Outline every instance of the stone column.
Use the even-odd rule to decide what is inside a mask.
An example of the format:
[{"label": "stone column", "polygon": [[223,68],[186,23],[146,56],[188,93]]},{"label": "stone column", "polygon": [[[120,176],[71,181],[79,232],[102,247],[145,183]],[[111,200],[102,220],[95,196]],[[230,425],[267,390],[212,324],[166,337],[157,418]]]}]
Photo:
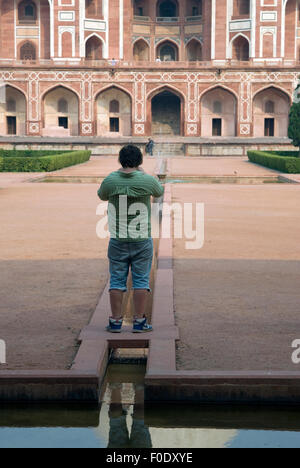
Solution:
[{"label": "stone column", "polygon": [[27,106],[27,117],[26,126],[27,134],[31,136],[38,136],[42,134],[42,121],[40,105],[39,88],[39,84],[38,77],[37,73],[33,72],[29,73],[28,80],[28,88],[27,93],[28,97]]},{"label": "stone column", "polygon": [[132,132],[133,136],[144,136],[146,133],[146,118],[147,120],[146,114],[147,110],[146,108],[147,104],[146,99],[145,78],[144,73],[135,72],[135,78],[134,87],[134,102],[132,103],[133,111],[133,115],[132,119],[133,125]]},{"label": "stone column", "polygon": [[81,93],[79,117],[79,132],[81,136],[96,136],[96,126],[94,123],[94,107],[92,91],[92,72],[87,72],[82,74],[81,89]]},{"label": "stone column", "polygon": [[248,77],[248,72],[243,72],[245,73],[241,73],[241,77],[239,97],[239,101],[237,104],[238,107],[237,112],[237,136],[246,137],[252,136],[253,129],[252,116],[252,111],[251,88],[251,83]]}]

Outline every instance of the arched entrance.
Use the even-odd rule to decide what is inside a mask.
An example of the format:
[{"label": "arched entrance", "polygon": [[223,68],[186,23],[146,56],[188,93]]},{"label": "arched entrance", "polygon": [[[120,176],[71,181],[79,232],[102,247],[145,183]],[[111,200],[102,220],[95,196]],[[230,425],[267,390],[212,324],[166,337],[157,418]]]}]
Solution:
[{"label": "arched entrance", "polygon": [[[25,96],[22,92],[11,86],[7,85],[4,90],[5,94],[5,102],[0,102],[0,135],[17,135],[22,136],[26,135],[26,100]],[[1,88],[0,93],[4,92]]]},{"label": "arched entrance", "polygon": [[202,59],[202,48],[201,44],[198,40],[194,39],[192,39],[188,44],[186,49],[187,51],[187,60],[190,61],[201,61]]},{"label": "arched entrance", "polygon": [[172,42],[170,41],[166,41],[162,43],[157,47],[157,56],[162,62],[171,61],[178,61],[178,47]]},{"label": "arched entrance", "polygon": [[97,134],[103,136],[131,136],[132,133],[131,110],[132,105],[131,98],[127,93],[120,89],[115,87],[112,87],[100,93],[96,100],[97,130]]},{"label": "arched entrance", "polygon": [[242,36],[239,36],[233,41],[232,46],[232,56],[233,60],[240,61],[249,61],[249,57],[250,53],[249,48],[249,42],[246,38]]},{"label": "arched entrance", "polygon": [[221,87],[218,87],[206,92],[201,99],[201,113],[200,111],[201,119],[201,135],[208,137],[231,137],[236,136],[237,101],[236,97],[230,92]]},{"label": "arched entrance", "polygon": [[58,86],[45,94],[43,102],[43,136],[78,136],[79,132],[79,101],[76,93],[62,86]]},{"label": "arched entrance", "polygon": [[254,126],[253,133],[253,137],[286,137],[288,133],[289,112],[291,103],[287,95],[282,91],[274,87],[270,87],[270,88],[263,90],[256,95],[253,102],[253,122]]},{"label": "arched entrance", "polygon": [[136,61],[149,61],[149,46],[143,39],[139,39],[134,45],[133,54],[135,62]]},{"label": "arched entrance", "polygon": [[35,43],[34,45],[31,41],[27,41],[21,45],[19,55],[20,60],[25,61],[35,61],[36,59],[36,50]]},{"label": "arched entrance", "polygon": [[161,18],[172,18],[177,17],[179,16],[178,11],[178,5],[176,0],[162,0],[157,2],[157,16]]},{"label": "arched entrance", "polygon": [[95,60],[100,60],[103,58],[102,47],[102,42],[98,37],[94,36],[92,36],[87,40],[86,45],[86,59],[88,60],[92,60],[97,61]]},{"label": "arched entrance", "polygon": [[153,97],[151,101],[152,129],[152,135],[180,135],[182,132],[182,105],[181,100],[176,94],[169,90],[164,90]]}]

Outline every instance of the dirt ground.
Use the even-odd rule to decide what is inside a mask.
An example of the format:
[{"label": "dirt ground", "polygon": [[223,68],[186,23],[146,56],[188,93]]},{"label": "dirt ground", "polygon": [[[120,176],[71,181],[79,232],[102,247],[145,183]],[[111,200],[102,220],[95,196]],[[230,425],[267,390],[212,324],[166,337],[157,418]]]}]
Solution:
[{"label": "dirt ground", "polygon": [[285,184],[245,186],[219,185],[189,185],[173,185],[173,199],[177,202],[205,202],[205,246],[200,250],[186,250],[184,240],[175,239],[175,293],[176,319],[180,329],[181,340],[177,350],[178,369],[199,370],[298,370],[291,360],[291,341],[300,338],[299,326],[300,282],[300,246],[299,241],[300,219],[300,188],[296,185]]},{"label": "dirt ground", "polygon": [[[71,365],[78,348],[77,338],[81,330],[90,320],[108,278],[107,249],[107,240],[101,240],[96,235],[96,225],[100,218],[96,216],[96,208],[100,201],[97,196],[98,185],[90,184],[66,184],[28,183],[33,179],[40,178],[43,174],[24,174],[0,173],[0,295],[0,339],[5,340],[7,347],[7,365],[2,365],[0,370],[65,369]],[[120,167],[116,157],[91,158],[89,162],[54,172],[59,175],[104,177]],[[146,158],[144,166],[147,172],[154,173],[157,160]]]},{"label": "dirt ground", "polygon": [[0,190],[0,220],[1,224],[0,239],[0,275],[1,291],[0,314],[0,337],[6,341],[7,349],[7,366],[1,366],[1,370],[8,369],[65,369],[71,364],[77,349],[77,337],[80,331],[88,322],[94,310],[107,279],[106,242],[97,238],[96,229],[97,185],[50,184],[23,184]]},{"label": "dirt ground", "polygon": [[175,158],[169,160],[168,169],[169,175],[174,176],[205,176],[203,175],[211,176],[228,176],[232,175],[243,176],[258,176],[256,177],[278,174],[278,172],[252,163],[246,157],[228,157],[224,158],[216,157],[209,157],[195,158],[193,157],[188,159],[188,165],[186,158]]},{"label": "dirt ground", "polygon": [[[173,201],[205,202],[205,247],[199,251],[185,250],[185,240],[174,240],[176,319],[180,329],[181,339],[177,355],[179,369],[217,370],[252,369],[296,369],[291,362],[291,342],[299,337],[300,265],[299,229],[300,225],[300,186],[287,184],[243,186],[186,184],[173,186]],[[32,175],[0,174],[0,339],[5,339],[7,346],[7,366],[1,366],[1,370],[10,369],[65,369],[70,366],[77,350],[77,338],[82,328],[88,323],[107,280],[106,240],[101,240],[96,237],[97,185],[90,184],[55,184],[27,183]],[[173,175],[229,175],[236,171],[241,175],[265,175],[273,172],[252,164],[241,158],[215,158],[203,160],[199,158],[180,161],[173,159],[170,165]],[[104,176],[119,167],[116,158],[92,158],[90,162],[56,172],[61,175]],[[156,159],[146,159],[145,171],[155,173]]]}]

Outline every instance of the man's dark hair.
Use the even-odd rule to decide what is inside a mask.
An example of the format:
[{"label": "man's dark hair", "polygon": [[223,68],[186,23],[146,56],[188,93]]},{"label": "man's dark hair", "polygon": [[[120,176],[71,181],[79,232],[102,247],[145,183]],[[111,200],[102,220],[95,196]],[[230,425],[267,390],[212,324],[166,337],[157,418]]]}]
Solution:
[{"label": "man's dark hair", "polygon": [[120,150],[119,157],[119,161],[123,168],[134,168],[140,166],[143,162],[143,156],[141,150],[137,147],[133,145],[128,145],[124,147]]}]

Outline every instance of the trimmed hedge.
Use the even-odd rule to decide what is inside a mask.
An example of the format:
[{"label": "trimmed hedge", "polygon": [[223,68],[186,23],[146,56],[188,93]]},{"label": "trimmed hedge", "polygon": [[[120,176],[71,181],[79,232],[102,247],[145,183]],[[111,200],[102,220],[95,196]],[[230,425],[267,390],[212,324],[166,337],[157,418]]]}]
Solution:
[{"label": "trimmed hedge", "polygon": [[66,150],[8,150],[0,149],[0,157],[40,157],[54,155],[64,154],[72,152],[72,150],[64,151]]},{"label": "trimmed hedge", "polygon": [[299,152],[297,151],[268,151],[268,153],[273,155],[285,157],[299,157]]},{"label": "trimmed hedge", "polygon": [[40,155],[32,157],[28,156],[20,157],[22,156],[15,156],[11,157],[7,156],[3,157],[0,153],[0,172],[49,172],[53,171],[85,162],[89,160],[91,155],[91,151],[75,151],[71,152],[60,153],[54,152],[50,156],[48,151],[46,155]]},{"label": "trimmed hedge", "polygon": [[[282,155],[278,152],[251,151],[248,151],[248,157],[251,162],[262,165],[266,167],[280,171],[280,172],[297,174],[300,173],[300,157],[291,157],[284,155]],[[295,152],[291,152],[292,154]]]}]

